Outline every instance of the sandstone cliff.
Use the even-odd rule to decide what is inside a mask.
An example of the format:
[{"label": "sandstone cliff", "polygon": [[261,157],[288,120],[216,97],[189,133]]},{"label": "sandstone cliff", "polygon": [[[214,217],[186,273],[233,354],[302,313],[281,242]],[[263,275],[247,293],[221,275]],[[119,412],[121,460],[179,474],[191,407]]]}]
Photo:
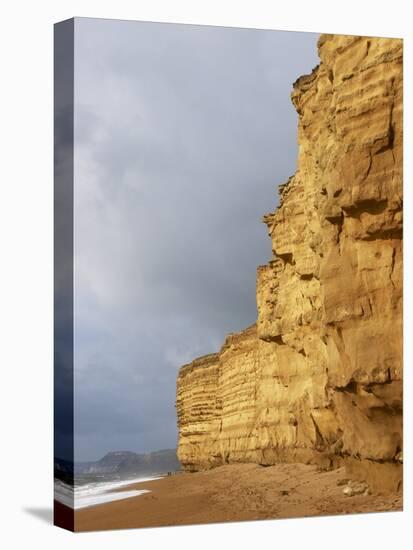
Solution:
[{"label": "sandstone cliff", "polygon": [[280,189],[280,207],[264,217],[272,243],[273,257],[257,274],[257,324],[242,332],[228,336],[220,352],[194,361],[180,370],[177,385],[177,407],[179,431],[178,457],[186,470],[198,470],[233,461],[272,464],[282,461],[314,462],[326,468],[344,463],[352,476],[367,479],[374,490],[400,487],[402,468],[402,41],[394,39],[323,35],[318,42],[320,65],[309,75],[296,80],[291,98],[299,116],[299,152],[297,172]]}]

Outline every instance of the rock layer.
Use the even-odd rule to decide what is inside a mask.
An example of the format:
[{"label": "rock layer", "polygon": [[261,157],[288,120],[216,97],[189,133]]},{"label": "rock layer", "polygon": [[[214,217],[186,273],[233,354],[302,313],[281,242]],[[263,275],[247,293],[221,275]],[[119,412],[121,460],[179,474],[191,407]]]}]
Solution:
[{"label": "rock layer", "polygon": [[257,324],[238,334],[228,336],[219,353],[201,358],[181,368],[177,383],[177,404],[179,435],[178,456],[185,470],[199,470],[234,461],[273,464],[281,461],[310,462],[329,467],[344,463],[353,476],[367,479],[376,490],[396,489],[401,483],[402,431],[402,41],[395,39],[322,35],[318,44],[321,65],[295,82],[291,98],[299,116],[298,138],[299,152],[297,172],[280,189],[280,207],[264,217],[272,243],[273,259],[257,270]]}]

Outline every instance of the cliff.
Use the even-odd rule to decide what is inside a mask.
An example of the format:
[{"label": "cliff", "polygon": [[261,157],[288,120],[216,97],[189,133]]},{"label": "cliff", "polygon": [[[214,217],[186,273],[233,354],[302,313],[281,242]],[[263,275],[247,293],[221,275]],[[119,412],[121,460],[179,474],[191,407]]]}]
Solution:
[{"label": "cliff", "polygon": [[164,449],[149,453],[137,453],[129,451],[115,451],[109,452],[100,459],[96,461],[88,462],[76,462],[75,467],[75,474],[119,474],[121,475],[130,473],[141,474],[156,473],[180,470],[180,466],[175,449]]},{"label": "cliff", "polygon": [[296,174],[280,187],[280,207],[264,217],[272,243],[273,259],[257,270],[257,324],[240,333],[228,336],[220,352],[194,361],[180,369],[177,385],[177,406],[179,433],[178,457],[186,470],[200,470],[224,463],[253,462],[267,465],[285,461],[315,463],[327,468],[344,464],[353,477],[367,479],[374,490],[398,489],[402,478],[402,41],[395,39],[321,35],[318,45],[320,63],[311,74],[295,81],[291,98],[299,116],[298,136],[299,154]]}]

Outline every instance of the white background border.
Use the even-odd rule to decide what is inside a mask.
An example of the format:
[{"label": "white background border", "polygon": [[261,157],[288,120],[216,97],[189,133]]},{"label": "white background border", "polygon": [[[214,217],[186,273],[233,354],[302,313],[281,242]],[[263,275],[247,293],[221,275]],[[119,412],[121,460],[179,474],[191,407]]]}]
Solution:
[{"label": "white background border", "polygon": [[[207,1],[151,0],[132,1],[120,0],[69,0],[35,2],[15,0],[3,4],[0,35],[1,47],[1,183],[0,218],[1,258],[0,311],[1,421],[0,504],[2,510],[0,540],[8,548],[72,548],[74,544],[80,549],[98,545],[102,548],[158,548],[252,548],[256,547],[322,549],[407,548],[412,532],[410,461],[405,462],[405,512],[396,514],[375,514],[330,518],[315,518],[96,533],[74,535],[54,527],[38,517],[38,513],[51,517],[52,485],[52,362],[53,280],[53,150],[53,23],[74,16],[102,17],[336,33],[404,37],[405,43],[405,181],[410,183],[413,151],[411,140],[411,72],[412,58],[409,22],[409,1],[349,0],[334,1],[302,0],[283,2],[212,0]],[[411,186],[405,185],[406,240],[405,253],[405,373],[405,435],[411,431],[411,345],[407,336],[411,328],[412,293],[408,278],[411,273]],[[410,457],[411,441],[406,436],[404,457]]]}]

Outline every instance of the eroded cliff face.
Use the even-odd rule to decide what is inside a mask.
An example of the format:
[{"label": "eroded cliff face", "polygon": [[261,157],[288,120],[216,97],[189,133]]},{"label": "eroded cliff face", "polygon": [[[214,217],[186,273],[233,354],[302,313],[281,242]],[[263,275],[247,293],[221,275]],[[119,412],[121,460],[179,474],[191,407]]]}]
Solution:
[{"label": "eroded cliff face", "polygon": [[374,490],[396,489],[401,482],[402,456],[402,41],[393,39],[324,35],[319,40],[320,65],[309,75],[296,80],[291,98],[299,116],[299,153],[297,173],[280,187],[280,207],[264,217],[272,243],[273,257],[267,265],[257,268],[257,324],[236,335],[229,335],[219,353],[196,360],[179,371],[177,404],[179,433],[178,455],[184,469],[195,470],[238,461],[271,464],[281,461],[316,462],[325,468],[344,463],[353,476],[367,479]]}]

